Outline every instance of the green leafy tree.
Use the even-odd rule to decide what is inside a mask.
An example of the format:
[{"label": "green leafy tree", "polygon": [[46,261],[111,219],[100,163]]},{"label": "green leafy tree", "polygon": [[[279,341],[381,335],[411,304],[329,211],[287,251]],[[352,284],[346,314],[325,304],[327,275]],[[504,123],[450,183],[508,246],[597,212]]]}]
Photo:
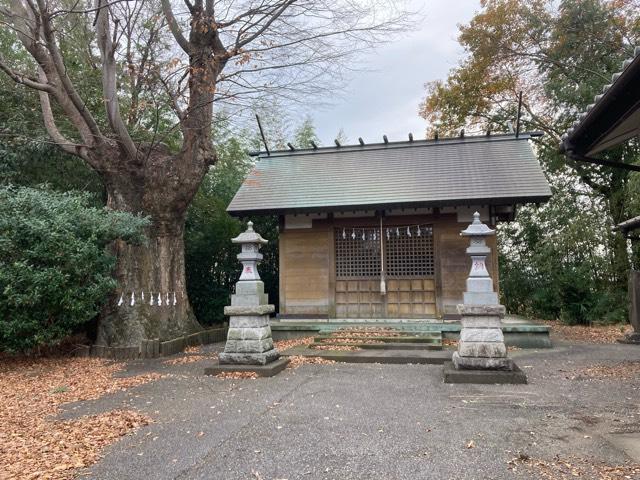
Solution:
[{"label": "green leafy tree", "polygon": [[[245,131],[233,134],[226,121],[221,120],[219,129],[216,133],[219,160],[205,178],[188,211],[185,231],[187,288],[196,316],[201,323],[208,324],[224,321],[223,307],[229,304],[229,296],[240,274],[240,266],[237,259],[238,247],[229,241],[246,228],[246,219],[233,218],[225,210],[255,162],[247,152],[261,148],[261,140],[258,136]],[[278,218],[273,216],[251,217],[255,229],[270,242],[260,250],[265,256],[260,266],[260,273],[271,303],[278,304]],[[282,123],[282,116],[275,114],[262,118],[266,132],[283,131],[282,140],[271,148],[283,148],[286,141],[286,130]],[[297,133],[304,131],[304,139],[315,138],[315,129],[309,119],[294,131],[297,142],[300,138]]]},{"label": "green leafy tree", "polygon": [[315,145],[320,146],[320,141],[317,135],[313,121],[310,117],[306,117],[298,128],[295,129],[293,139],[294,137],[294,145],[301,149],[312,148],[312,141]]},{"label": "green leafy tree", "polygon": [[91,206],[92,200],[88,194],[64,193],[26,187],[1,186],[0,191],[0,351],[29,351],[41,346],[55,344],[97,315],[117,283],[111,274],[117,259],[105,249],[113,240],[139,243],[143,241],[143,229],[150,223],[146,219],[129,214]]},{"label": "green leafy tree", "polygon": [[[634,205],[632,187],[634,175],[625,170],[572,162],[558,152],[560,137],[620,68],[622,61],[632,55],[634,45],[640,36],[640,10],[635,0],[564,0],[558,3],[541,0],[522,2],[515,0],[483,0],[481,9],[468,24],[461,26],[459,40],[468,54],[459,65],[452,70],[446,80],[427,84],[427,94],[421,105],[421,114],[428,122],[427,133],[454,134],[464,127],[469,131],[509,131],[515,124],[518,93],[523,92],[522,130],[541,130],[546,134],[536,144],[535,148],[556,196],[562,199],[563,208],[581,219],[582,235],[595,241],[591,255],[580,259],[579,264],[557,262],[558,275],[549,278],[568,289],[572,286],[568,279],[575,274],[574,283],[591,281],[587,273],[602,267],[605,281],[579,287],[590,291],[596,287],[609,301],[585,302],[584,307],[592,313],[581,314],[571,307],[565,295],[550,297],[571,321],[595,320],[596,304],[624,302],[619,293],[625,291],[629,261],[626,243],[621,235],[610,230],[612,225],[640,212]],[[556,235],[558,211],[553,200],[532,216],[518,215],[520,231],[528,232],[540,228],[557,241],[544,245],[544,237],[525,235],[526,247],[542,254],[527,258],[529,262],[545,262],[545,258],[555,259],[569,258],[562,252],[572,245],[571,235]],[[503,271],[501,280],[506,286],[519,271],[529,272],[529,268],[544,270],[544,265],[509,264],[512,251],[502,249]],[[636,163],[639,157],[638,141],[602,154],[606,159],[627,163]],[[512,290],[512,308],[526,304],[526,290]],[[500,234],[501,244],[510,244],[514,230],[505,228]],[[550,312],[535,308],[529,313],[546,315]],[[617,319],[623,318],[619,309],[615,309]]]},{"label": "green leafy tree", "polygon": [[[131,346],[150,338],[168,339],[200,330],[185,292],[184,231],[188,207],[218,156],[213,137],[215,126],[214,105],[231,105],[240,110],[259,100],[311,98],[315,92],[336,88],[344,68],[363,50],[388,40],[407,25],[406,13],[392,2],[334,0],[324,1],[275,0],[271,2],[194,0],[179,3],[171,0],[96,1],[81,4],[64,0],[0,0],[0,72],[21,88],[29,88],[37,99],[40,119],[49,140],[65,152],[78,157],[97,173],[105,188],[108,206],[116,211],[140,213],[152,219],[146,233],[150,242],[135,246],[117,243],[115,275],[122,291],[176,292],[182,300],[169,308],[121,310],[114,296],[103,310],[99,324],[98,343],[110,346]],[[32,132],[22,130],[23,137]]]},{"label": "green leafy tree", "polygon": [[80,191],[89,193],[95,206],[105,206],[106,196],[102,182],[96,172],[90,169],[78,158],[64,153],[54,145],[32,142],[22,144],[9,145],[0,143],[0,184],[9,184],[36,187],[46,183],[49,189],[59,191]]}]

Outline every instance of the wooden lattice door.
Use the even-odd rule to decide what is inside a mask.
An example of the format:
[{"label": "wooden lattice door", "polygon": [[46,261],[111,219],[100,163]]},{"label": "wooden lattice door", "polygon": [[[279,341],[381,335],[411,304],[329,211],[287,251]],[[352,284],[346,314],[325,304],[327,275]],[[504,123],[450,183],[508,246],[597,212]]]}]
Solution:
[{"label": "wooden lattice door", "polygon": [[[336,297],[336,317],[341,318],[402,318],[429,317],[435,315],[436,311],[434,268],[433,226],[419,224],[378,228],[368,227],[336,228],[335,233]],[[382,263],[381,254],[384,250],[384,262],[386,275],[386,295],[381,295],[380,284]]]}]

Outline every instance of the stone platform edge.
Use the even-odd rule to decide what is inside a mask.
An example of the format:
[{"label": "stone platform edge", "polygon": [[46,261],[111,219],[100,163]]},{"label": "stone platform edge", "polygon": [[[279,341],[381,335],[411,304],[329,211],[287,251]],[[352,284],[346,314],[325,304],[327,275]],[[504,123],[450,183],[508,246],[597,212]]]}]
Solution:
[{"label": "stone platform edge", "polygon": [[161,357],[171,355],[182,352],[186,348],[192,346],[204,345],[213,343],[226,341],[228,326],[216,328],[207,329],[188,335],[165,341],[160,341],[159,339],[143,340],[139,346],[117,347],[112,347],[97,345],[87,346],[81,346],[74,352],[74,356],[85,357],[105,358],[116,360],[129,360]]},{"label": "stone platform edge", "polygon": [[421,351],[411,350],[383,350],[365,349],[357,351],[321,350],[317,350],[311,349],[305,346],[298,346],[279,352],[284,357],[298,356],[313,357],[317,357],[337,362],[348,363],[368,363],[391,364],[420,364],[441,365],[451,359],[451,351],[441,351],[425,350]]},{"label": "stone platform edge", "polygon": [[[272,334],[275,341],[306,336],[316,336],[322,331],[345,327],[375,327],[380,326],[397,328],[404,331],[411,332],[415,331],[428,333],[441,332],[444,339],[457,340],[462,326],[458,323],[426,323],[420,324],[416,322],[406,323],[386,323],[382,322],[370,323],[359,322],[355,323],[348,322],[342,323],[325,321],[317,322],[270,321]],[[552,344],[549,335],[550,327],[546,325],[533,324],[514,324],[502,326],[506,345],[525,349],[552,348]]]},{"label": "stone platform edge", "polygon": [[284,370],[289,362],[289,358],[282,357],[274,361],[263,365],[222,364],[216,363],[211,367],[206,367],[204,370],[205,375],[217,375],[221,373],[234,372],[244,372],[254,373],[261,377],[272,377]]},{"label": "stone platform edge", "polygon": [[450,384],[527,384],[527,378],[525,373],[514,363],[514,369],[510,371],[500,370],[474,370],[456,369],[452,362],[445,362],[443,366],[443,382]]}]

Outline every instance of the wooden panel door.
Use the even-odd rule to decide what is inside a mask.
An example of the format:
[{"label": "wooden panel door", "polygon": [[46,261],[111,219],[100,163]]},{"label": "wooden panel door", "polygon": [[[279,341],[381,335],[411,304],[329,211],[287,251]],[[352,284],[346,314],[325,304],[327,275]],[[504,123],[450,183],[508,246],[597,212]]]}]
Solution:
[{"label": "wooden panel door", "polygon": [[[335,229],[334,235],[335,253],[335,309],[337,318],[410,318],[433,317],[436,313],[436,301],[434,271],[434,255],[432,226],[421,224],[378,228],[374,227],[344,227]],[[381,251],[384,251],[385,267],[387,273],[386,296],[380,293]]]}]

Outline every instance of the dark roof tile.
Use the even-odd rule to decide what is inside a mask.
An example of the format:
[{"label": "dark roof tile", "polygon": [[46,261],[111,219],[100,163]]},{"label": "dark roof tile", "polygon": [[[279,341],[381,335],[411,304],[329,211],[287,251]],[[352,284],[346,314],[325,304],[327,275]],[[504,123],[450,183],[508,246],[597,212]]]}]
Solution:
[{"label": "dark roof tile", "polygon": [[335,148],[273,152],[270,156],[262,155],[228,207],[228,211],[237,215],[251,213],[280,213],[295,211],[337,210],[341,207],[422,206],[468,204],[478,200],[496,204],[534,202],[544,201],[552,193],[528,141],[529,136],[499,135],[435,141],[419,141]]}]

